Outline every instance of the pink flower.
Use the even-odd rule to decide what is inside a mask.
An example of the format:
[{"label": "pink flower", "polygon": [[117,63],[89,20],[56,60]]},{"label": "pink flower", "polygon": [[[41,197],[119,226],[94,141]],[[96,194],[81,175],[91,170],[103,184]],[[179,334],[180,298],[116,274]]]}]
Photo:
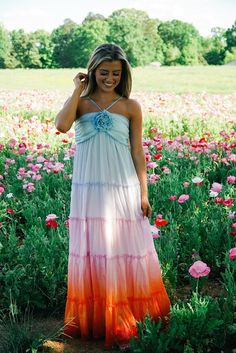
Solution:
[{"label": "pink flower", "polygon": [[46,217],[46,222],[48,222],[50,220],[54,220],[59,217],[55,215],[57,214],[48,214]]},{"label": "pink flower", "polygon": [[169,200],[174,201],[178,198],[177,197],[176,195],[171,195],[170,197],[169,195]]},{"label": "pink flower", "polygon": [[236,154],[230,154],[228,158],[229,161],[236,162]]},{"label": "pink flower", "polygon": [[211,191],[219,193],[219,191],[220,193],[222,189],[222,185],[220,183],[214,182],[211,187]]},{"label": "pink flower", "polygon": [[151,232],[154,240],[155,239],[156,239],[160,237],[159,230],[156,226],[151,225],[150,228],[151,226]]},{"label": "pink flower", "polygon": [[164,166],[160,169],[164,172],[163,173],[167,174],[171,173],[171,171],[168,167]]},{"label": "pink flower", "polygon": [[235,211],[229,211],[228,218],[230,219],[234,219],[235,215]]},{"label": "pink flower", "polygon": [[69,228],[69,217],[65,222],[65,226],[68,230]]},{"label": "pink flower", "polygon": [[236,257],[236,247],[232,248],[229,250],[229,258],[230,260],[234,260]]},{"label": "pink flower", "polygon": [[227,177],[227,182],[231,184],[235,184],[236,178],[235,176],[231,176],[231,175]]},{"label": "pink flower", "polygon": [[5,190],[1,185],[0,188],[0,196]]},{"label": "pink flower", "polygon": [[182,185],[185,187],[188,187],[190,183],[186,181],[185,183],[184,181]]},{"label": "pink flower", "polygon": [[36,189],[35,188],[33,183],[28,183],[23,185],[23,189],[27,189],[28,192],[32,192]]},{"label": "pink flower", "polygon": [[236,223],[232,223],[231,226],[232,228],[236,228]]},{"label": "pink flower", "polygon": [[199,260],[195,262],[194,263],[189,269],[189,272],[191,276],[195,278],[204,277],[208,275],[210,271],[210,268],[207,266],[208,265],[200,260]]},{"label": "pink flower", "polygon": [[149,176],[149,180],[150,184],[154,184],[160,177],[160,175],[156,174],[150,174]]},{"label": "pink flower", "polygon": [[178,199],[178,203],[183,203],[189,199],[189,195],[185,194],[182,194]]},{"label": "pink flower", "polygon": [[155,168],[157,167],[157,163],[155,162],[149,162],[148,161],[147,166],[148,169]]}]

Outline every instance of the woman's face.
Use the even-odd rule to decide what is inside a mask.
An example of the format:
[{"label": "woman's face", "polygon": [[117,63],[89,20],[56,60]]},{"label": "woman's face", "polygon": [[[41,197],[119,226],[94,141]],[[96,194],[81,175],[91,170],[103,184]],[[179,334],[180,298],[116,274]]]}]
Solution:
[{"label": "woman's face", "polygon": [[108,92],[108,91],[112,91],[119,85],[121,77],[122,68],[122,64],[120,60],[115,60],[113,61],[104,61],[96,68],[95,73],[95,77],[97,85],[101,90]]}]

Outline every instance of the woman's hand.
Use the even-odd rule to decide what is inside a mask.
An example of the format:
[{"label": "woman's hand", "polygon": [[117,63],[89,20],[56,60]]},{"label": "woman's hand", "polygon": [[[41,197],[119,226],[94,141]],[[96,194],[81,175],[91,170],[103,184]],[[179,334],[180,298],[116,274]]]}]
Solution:
[{"label": "woman's hand", "polygon": [[88,75],[84,73],[80,72],[74,77],[74,79],[73,80],[75,85],[75,89],[76,87],[80,92],[81,94],[86,87],[88,82]]},{"label": "woman's hand", "polygon": [[149,202],[148,197],[141,197],[141,208],[143,213],[143,217],[145,217],[145,216],[149,218],[151,217],[151,214],[152,210]]}]

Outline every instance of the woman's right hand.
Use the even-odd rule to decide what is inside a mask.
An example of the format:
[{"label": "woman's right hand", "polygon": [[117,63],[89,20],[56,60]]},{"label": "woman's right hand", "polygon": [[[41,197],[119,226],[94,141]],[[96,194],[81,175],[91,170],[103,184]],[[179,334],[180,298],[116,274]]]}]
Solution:
[{"label": "woman's right hand", "polygon": [[88,75],[84,73],[80,72],[73,78],[75,79],[73,79],[75,86],[76,89],[77,87],[82,94],[82,91],[86,88],[88,81]]}]

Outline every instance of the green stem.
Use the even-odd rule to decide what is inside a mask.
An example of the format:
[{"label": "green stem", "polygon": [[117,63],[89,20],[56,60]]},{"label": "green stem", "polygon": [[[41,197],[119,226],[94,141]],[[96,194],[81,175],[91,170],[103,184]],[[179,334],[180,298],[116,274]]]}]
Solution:
[{"label": "green stem", "polygon": [[197,278],[196,290],[196,294],[198,297],[199,291],[199,278]]}]

